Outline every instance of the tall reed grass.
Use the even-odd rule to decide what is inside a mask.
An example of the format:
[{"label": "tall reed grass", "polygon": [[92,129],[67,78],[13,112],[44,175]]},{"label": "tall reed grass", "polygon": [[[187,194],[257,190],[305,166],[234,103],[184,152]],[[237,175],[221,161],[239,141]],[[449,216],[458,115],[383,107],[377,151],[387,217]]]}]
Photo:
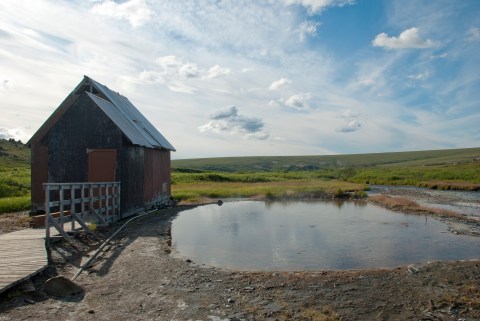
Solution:
[{"label": "tall reed grass", "polygon": [[31,208],[31,204],[30,195],[26,195],[24,196],[8,197],[0,198],[0,213],[8,213],[28,210]]}]

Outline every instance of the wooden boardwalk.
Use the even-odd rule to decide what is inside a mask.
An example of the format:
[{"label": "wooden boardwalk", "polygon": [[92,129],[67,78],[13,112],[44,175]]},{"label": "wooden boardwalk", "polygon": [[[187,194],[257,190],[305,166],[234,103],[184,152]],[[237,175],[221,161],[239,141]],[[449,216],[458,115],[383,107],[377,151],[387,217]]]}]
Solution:
[{"label": "wooden boardwalk", "polygon": [[47,267],[48,263],[47,254],[45,246],[45,228],[31,228],[0,235],[0,293],[17,284],[40,272]]}]

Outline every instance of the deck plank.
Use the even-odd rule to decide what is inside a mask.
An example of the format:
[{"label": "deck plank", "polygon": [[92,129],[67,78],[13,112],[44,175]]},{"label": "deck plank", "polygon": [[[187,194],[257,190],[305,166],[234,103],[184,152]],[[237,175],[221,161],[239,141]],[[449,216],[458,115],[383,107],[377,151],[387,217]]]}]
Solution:
[{"label": "deck plank", "polygon": [[[45,237],[46,233],[45,228],[31,228],[0,235],[0,293],[40,272],[46,268],[48,264],[48,260],[45,245]],[[70,224],[64,224],[65,231],[71,231]],[[58,232],[52,228],[49,235],[58,235]]]}]

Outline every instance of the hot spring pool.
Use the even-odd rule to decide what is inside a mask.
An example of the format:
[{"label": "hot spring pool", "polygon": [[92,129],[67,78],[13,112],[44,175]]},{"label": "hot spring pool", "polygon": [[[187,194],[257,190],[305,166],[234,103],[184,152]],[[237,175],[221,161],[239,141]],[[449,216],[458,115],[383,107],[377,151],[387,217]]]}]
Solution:
[{"label": "hot spring pool", "polygon": [[447,225],[430,217],[409,215],[393,212],[365,202],[328,202],[321,201],[307,202],[277,202],[239,201],[224,203],[221,207],[215,204],[202,206],[182,212],[172,223],[172,245],[176,256],[188,258],[199,264],[243,270],[304,270],[349,269],[392,267],[404,264],[419,263],[435,260],[454,260],[480,258],[480,238],[453,234],[447,231]]}]

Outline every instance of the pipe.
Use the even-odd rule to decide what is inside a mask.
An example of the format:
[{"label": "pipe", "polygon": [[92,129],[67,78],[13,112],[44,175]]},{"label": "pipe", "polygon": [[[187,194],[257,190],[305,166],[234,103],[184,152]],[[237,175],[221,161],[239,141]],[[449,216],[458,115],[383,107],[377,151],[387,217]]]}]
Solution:
[{"label": "pipe", "polygon": [[101,245],[95,252],[80,268],[72,278],[71,281],[74,281],[83,271],[86,268],[93,262],[96,257],[101,251],[118,233],[129,223],[134,220],[144,216],[153,212],[157,211],[157,209],[150,211],[134,217],[130,219],[126,222]]}]

